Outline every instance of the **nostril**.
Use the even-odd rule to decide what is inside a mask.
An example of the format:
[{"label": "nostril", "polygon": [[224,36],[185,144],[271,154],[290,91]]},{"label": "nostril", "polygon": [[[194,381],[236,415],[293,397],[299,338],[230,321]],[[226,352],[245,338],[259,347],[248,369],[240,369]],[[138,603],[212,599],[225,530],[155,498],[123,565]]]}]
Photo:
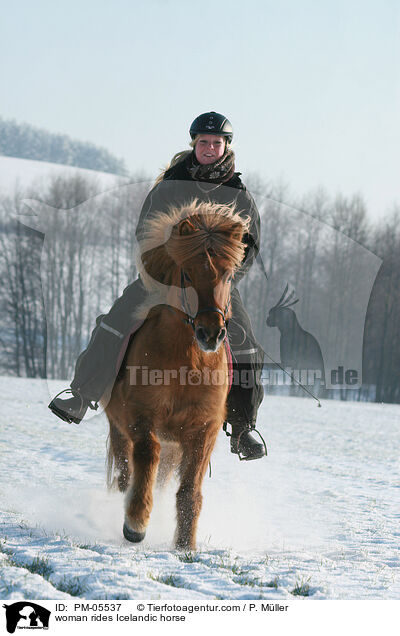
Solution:
[{"label": "nostril", "polygon": [[218,340],[223,340],[226,336],[226,329],[222,327],[218,335]]},{"label": "nostril", "polygon": [[202,326],[197,326],[195,333],[197,339],[205,343],[210,341],[221,342],[226,336],[226,329],[223,327],[218,330],[214,330],[210,334],[210,330]]},{"label": "nostril", "polygon": [[206,341],[207,339],[207,333],[205,329],[202,327],[200,326],[196,328],[196,336],[199,340]]}]

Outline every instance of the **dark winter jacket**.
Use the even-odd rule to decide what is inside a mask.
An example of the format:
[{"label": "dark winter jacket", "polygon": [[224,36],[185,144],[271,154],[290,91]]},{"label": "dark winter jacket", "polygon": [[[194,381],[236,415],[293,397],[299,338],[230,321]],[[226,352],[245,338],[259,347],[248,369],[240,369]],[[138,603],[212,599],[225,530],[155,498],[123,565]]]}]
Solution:
[{"label": "dark winter jacket", "polygon": [[258,210],[252,197],[240,179],[240,172],[235,172],[231,178],[224,183],[217,184],[194,180],[186,167],[186,162],[182,161],[166,171],[162,181],[153,188],[148,195],[143,205],[136,231],[136,235],[139,240],[143,235],[146,224],[146,220],[154,216],[159,211],[166,211],[170,205],[182,205],[196,198],[201,200],[226,204],[235,203],[238,213],[244,217],[250,216],[251,221],[249,231],[242,240],[247,244],[244,261],[235,276],[235,285],[241,279],[251,266],[259,248],[260,228],[260,219]]}]

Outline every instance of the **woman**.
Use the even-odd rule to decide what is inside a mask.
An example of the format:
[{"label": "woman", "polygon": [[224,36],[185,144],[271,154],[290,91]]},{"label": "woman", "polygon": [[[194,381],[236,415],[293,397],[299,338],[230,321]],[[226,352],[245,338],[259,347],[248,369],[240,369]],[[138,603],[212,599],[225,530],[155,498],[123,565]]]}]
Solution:
[{"label": "woman", "polygon": [[[174,156],[170,165],[159,178],[146,199],[141,212],[136,233],[139,240],[144,230],[147,221],[153,214],[169,205],[183,204],[190,197],[224,203],[235,203],[240,213],[251,218],[249,234],[244,238],[247,245],[245,257],[240,269],[235,275],[235,287],[251,265],[258,249],[260,219],[255,203],[240,180],[240,173],[235,172],[234,154],[230,146],[233,134],[231,123],[222,115],[213,111],[199,115],[193,122],[190,129],[192,151],[181,152]],[[125,289],[123,295],[116,301],[108,314],[99,316],[88,347],[78,358],[74,378],[71,384],[72,397],[66,400],[56,397],[48,406],[59,417],[65,421],[79,423],[89,407],[94,409],[107,388],[114,383],[116,363],[120,354],[122,342],[132,331],[132,312],[147,296],[140,278]],[[234,381],[228,399],[228,421],[231,426],[231,451],[243,459],[250,460],[265,456],[265,447],[249,433],[255,428],[257,410],[263,398],[263,390],[259,383],[259,376],[262,366],[263,355],[253,335],[249,318],[245,311],[236,286],[232,291],[232,317],[228,330],[228,334],[234,361],[234,380],[246,379],[242,382]]]}]

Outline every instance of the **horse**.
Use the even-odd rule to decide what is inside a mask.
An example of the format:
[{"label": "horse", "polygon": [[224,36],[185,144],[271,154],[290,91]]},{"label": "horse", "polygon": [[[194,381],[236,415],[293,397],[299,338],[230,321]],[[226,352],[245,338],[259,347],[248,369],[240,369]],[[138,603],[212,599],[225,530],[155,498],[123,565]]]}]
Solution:
[{"label": "horse", "polygon": [[140,242],[139,272],[148,293],[146,301],[135,313],[134,318],[144,322],[130,341],[120,373],[112,389],[109,401],[105,409],[110,425],[108,457],[108,483],[126,493],[123,535],[129,542],[138,543],[144,539],[153,504],[153,490],[156,483],[164,485],[175,470],[178,474],[179,486],[176,495],[177,522],[175,536],[175,549],[196,549],[196,531],[202,504],[202,484],[218,434],[225,420],[229,373],[226,347],[228,322],[231,315],[230,298],[232,280],[245,255],[244,237],[249,228],[249,219],[239,215],[233,205],[194,200],[153,215],[147,222],[146,231]]}]

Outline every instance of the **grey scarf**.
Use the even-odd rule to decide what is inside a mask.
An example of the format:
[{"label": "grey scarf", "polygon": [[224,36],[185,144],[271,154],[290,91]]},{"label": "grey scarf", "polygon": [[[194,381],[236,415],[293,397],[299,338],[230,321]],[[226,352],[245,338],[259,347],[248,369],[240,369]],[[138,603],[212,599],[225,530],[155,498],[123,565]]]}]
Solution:
[{"label": "grey scarf", "polygon": [[199,163],[195,156],[195,151],[189,154],[185,161],[189,172],[194,180],[205,181],[215,183],[222,183],[227,181],[232,178],[235,170],[235,156],[233,150],[228,149],[221,158],[212,164],[207,165],[203,165]]}]

